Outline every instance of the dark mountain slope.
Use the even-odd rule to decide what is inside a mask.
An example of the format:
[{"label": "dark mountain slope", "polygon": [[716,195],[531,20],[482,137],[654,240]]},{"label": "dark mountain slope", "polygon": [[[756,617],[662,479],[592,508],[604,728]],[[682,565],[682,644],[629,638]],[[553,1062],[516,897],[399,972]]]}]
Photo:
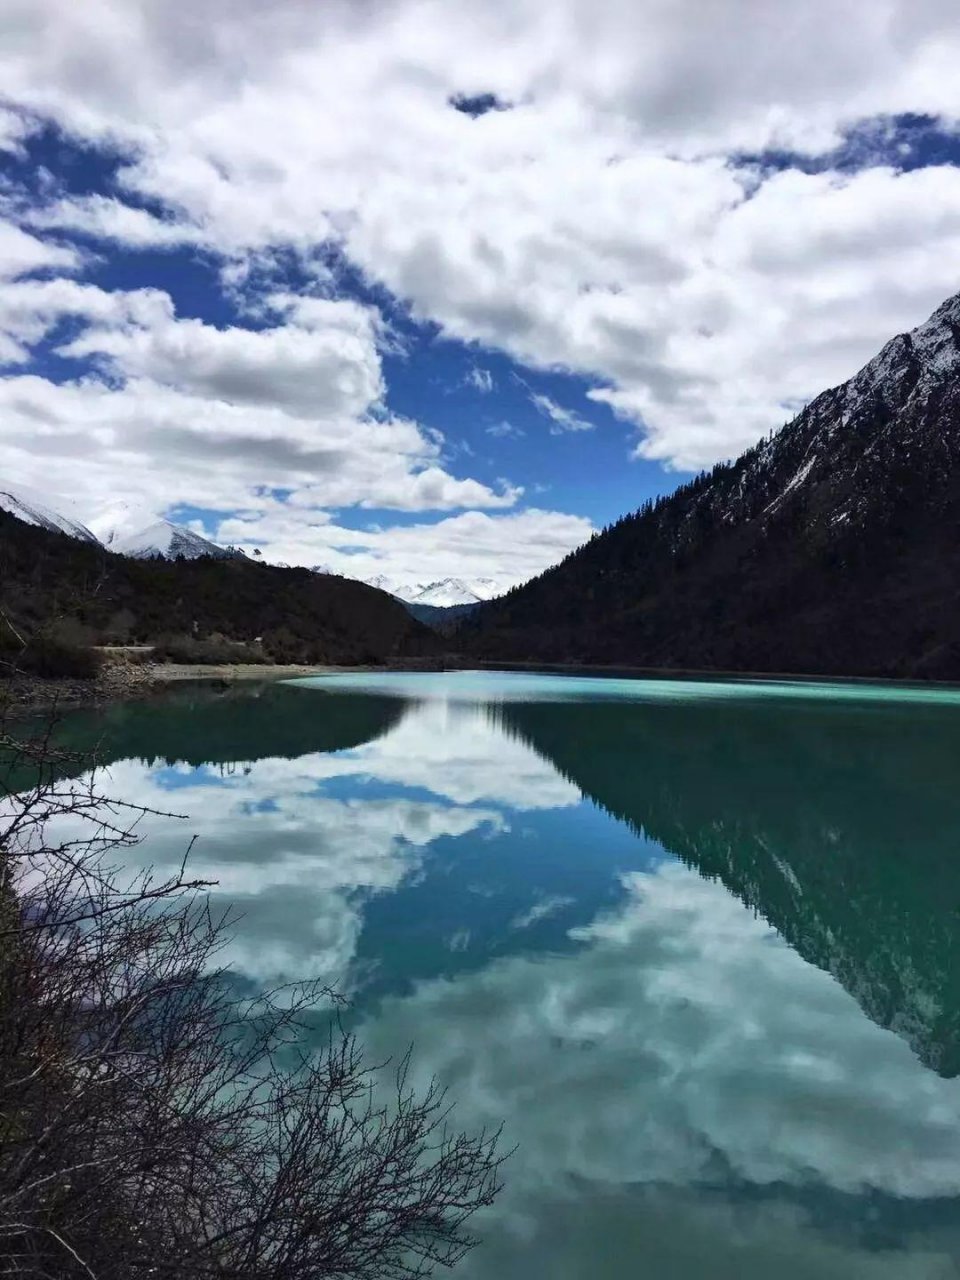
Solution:
[{"label": "dark mountain slope", "polygon": [[628,663],[640,666],[960,678],[960,294],[944,303],[924,325],[894,339],[850,382],[822,394],[776,436],[618,522],[538,579],[480,608],[462,630],[466,651],[487,658]]},{"label": "dark mountain slope", "polygon": [[[434,635],[411,617],[401,603],[386,593],[350,579],[319,576],[306,569],[283,569],[242,559],[138,560],[111,553],[100,546],[26,524],[0,510],[0,608],[19,633],[28,636],[52,625],[80,627],[92,642],[148,643],[164,636],[217,636],[247,641],[262,637],[266,652],[279,660],[344,663],[380,662],[401,652],[415,654],[436,644]],[[10,646],[10,626],[1,626],[0,645]]]}]

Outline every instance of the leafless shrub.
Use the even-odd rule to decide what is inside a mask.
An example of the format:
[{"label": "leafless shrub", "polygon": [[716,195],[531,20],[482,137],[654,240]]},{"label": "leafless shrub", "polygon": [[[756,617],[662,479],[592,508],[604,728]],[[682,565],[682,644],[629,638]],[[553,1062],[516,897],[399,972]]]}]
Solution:
[{"label": "leafless shrub", "polygon": [[407,1061],[400,1062],[385,1093],[382,1069],[365,1062],[357,1040],[334,1019],[323,1050],[306,1047],[305,1025],[333,993],[309,983],[248,999],[216,964],[231,923],[210,913],[203,884],[187,879],[186,863],[172,879],[127,878],[114,861],[137,837],[137,821],[145,812],[105,798],[82,758],[57,750],[50,733],[29,742],[0,728],[0,1038],[0,1274],[8,1276],[252,1280],[421,1276],[458,1260],[473,1244],[466,1221],[499,1190],[498,1134],[465,1135],[450,1128],[448,1103],[436,1083],[419,1095],[408,1086]]}]

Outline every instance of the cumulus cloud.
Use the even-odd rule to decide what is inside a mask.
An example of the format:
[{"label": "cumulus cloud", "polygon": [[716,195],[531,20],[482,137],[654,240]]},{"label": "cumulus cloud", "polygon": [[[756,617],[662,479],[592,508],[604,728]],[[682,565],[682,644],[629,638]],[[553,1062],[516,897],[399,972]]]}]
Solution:
[{"label": "cumulus cloud", "polygon": [[[404,797],[340,800],[324,794],[324,783],[334,777],[371,775],[371,760],[348,763],[336,755],[307,754],[294,761],[264,757],[225,775],[184,765],[157,767],[126,759],[110,766],[113,793],[158,812],[145,817],[139,833],[146,838],[151,868],[162,874],[180,865],[183,855],[184,827],[161,816],[170,809],[170,786],[176,786],[177,811],[189,815],[190,834],[197,837],[190,856],[194,875],[215,883],[214,904],[236,910],[244,920],[225,953],[226,963],[248,977],[268,984],[310,976],[347,988],[362,924],[364,902],[376,894],[394,890],[419,867],[425,849],[442,837],[458,837],[475,830],[501,830],[504,818],[497,809]],[[82,819],[66,818],[56,828],[64,838],[82,829]]]},{"label": "cumulus cloud", "polygon": [[27,224],[38,229],[51,229],[62,232],[79,232],[97,239],[116,242],[131,249],[166,248],[208,244],[202,229],[181,218],[161,219],[145,209],[133,206],[119,199],[94,193],[86,196],[60,197],[35,208],[27,206],[22,215]]},{"label": "cumulus cloud", "polygon": [[5,152],[17,154],[21,152],[23,140],[29,131],[25,120],[21,115],[5,107],[0,106],[0,152]]},{"label": "cumulus cloud", "polygon": [[[299,495],[296,522],[301,538],[298,556],[277,556],[315,564],[317,547],[310,539],[311,527],[330,518],[321,508],[376,506],[403,510],[450,509],[466,506],[510,507],[519,495],[515,488],[495,490],[476,481],[456,479],[436,464],[440,446],[411,421],[397,418],[310,418],[276,408],[207,398],[145,379],[132,379],[119,389],[90,378],[60,385],[31,374],[0,380],[0,409],[4,424],[4,475],[12,482],[35,482],[41,454],[45,492],[72,494],[91,519],[111,499],[121,494],[131,505],[160,514],[181,503],[226,512],[255,505],[265,480]],[[248,530],[251,534],[277,532],[275,526]]]},{"label": "cumulus cloud", "polygon": [[[182,503],[225,511],[247,508],[264,483],[290,491],[291,508],[299,511],[301,534],[326,518],[324,508],[359,506],[411,511],[511,507],[523,491],[507,482],[496,486],[451,475],[442,464],[443,435],[391,414],[382,405],[384,386],[379,345],[382,326],[377,311],[347,299],[271,297],[267,306],[285,321],[267,328],[218,327],[177,315],[171,297],[161,290],[110,291],[61,277],[46,279],[21,278],[7,283],[0,298],[0,360],[25,365],[35,345],[69,319],[76,334],[55,349],[62,359],[83,362],[84,372],[72,381],[58,382],[27,372],[0,380],[7,479],[29,483],[41,471],[46,492],[71,494],[92,521],[119,495],[132,508],[156,516]],[[17,270],[44,262],[43,248],[15,229],[10,239]]]},{"label": "cumulus cloud", "polygon": [[[10,363],[27,363],[32,357],[31,349],[64,320],[117,325],[146,325],[168,322],[172,316],[172,305],[167,294],[154,288],[131,291],[108,291],[96,286],[58,277],[43,279],[18,279],[4,282],[0,300],[0,338],[7,341],[16,354]],[[48,265],[37,259],[35,265]]]},{"label": "cumulus cloud", "polygon": [[159,325],[89,329],[60,350],[61,354],[74,357],[99,357],[110,370],[126,378],[144,378],[198,395],[231,403],[278,407],[293,413],[322,418],[337,412],[349,416],[364,414],[377,404],[383,393],[380,360],[375,341],[376,319],[368,309],[348,300],[329,304],[324,324],[305,327],[295,324],[258,330],[236,327],[220,329],[195,319],[175,319],[171,311]]},{"label": "cumulus cloud", "polygon": [[[49,0],[22,6],[17,40],[6,53],[5,92],[32,111],[50,113],[72,132],[127,150],[117,188],[167,208],[164,219],[101,197],[57,199],[39,215],[45,225],[79,229],[133,245],[202,239],[232,262],[281,244],[305,252],[330,239],[361,269],[453,336],[498,347],[530,365],[571,369],[601,381],[594,395],[640,428],[640,452],[674,466],[695,467],[736,451],[782,420],[782,408],[853,372],[883,338],[916,322],[956,285],[958,181],[955,169],[764,177],[737,156],[773,147],[825,152],[859,119],[903,111],[933,113],[950,127],[960,116],[956,75],[960,38],[948,0],[878,6],[871,0],[815,0],[790,24],[760,0],[739,0],[721,10],[704,0],[677,3],[499,0],[484,6],[416,0],[316,7],[289,0],[271,6],[269,23],[255,5],[199,0],[187,18],[173,7],[103,1],[94,22]],[[507,109],[465,113],[450,104],[488,99]]]},{"label": "cumulus cloud", "polygon": [[486,708],[429,697],[407,708],[399,724],[381,738],[353,750],[325,758],[327,776],[369,777],[382,782],[432,794],[456,805],[492,805],[521,812],[572,807],[582,799],[579,789],[556,771],[550,763],[516,737],[506,736]]},{"label": "cumulus cloud", "polygon": [[[529,811],[573,806],[581,794],[534,751],[515,738],[507,739],[481,708],[430,703],[410,707],[392,730],[368,743],[341,752],[304,754],[294,761],[267,756],[225,773],[179,762],[162,766],[124,759],[109,766],[113,793],[156,812],[146,814],[140,830],[151,865],[161,874],[181,864],[185,825],[163,818],[175,788],[177,811],[186,815],[190,834],[197,837],[190,862],[195,876],[215,882],[215,903],[241,913],[243,922],[227,953],[230,964],[248,977],[265,982],[321,977],[343,988],[349,986],[366,902],[374,895],[394,891],[419,870],[425,851],[437,841],[476,833],[497,834],[508,829],[508,810]],[[329,783],[349,782],[357,789],[346,799],[328,793]],[[56,828],[61,837],[76,833],[83,820],[67,817]],[[369,794],[372,783],[383,784],[392,794]],[[319,696],[304,689],[305,700]]]}]

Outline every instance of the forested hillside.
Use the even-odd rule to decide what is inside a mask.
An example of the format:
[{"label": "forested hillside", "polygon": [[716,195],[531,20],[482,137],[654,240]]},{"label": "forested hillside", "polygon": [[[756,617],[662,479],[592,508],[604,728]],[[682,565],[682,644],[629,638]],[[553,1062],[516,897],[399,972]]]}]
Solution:
[{"label": "forested hillside", "polygon": [[953,297],[913,333],[896,338],[851,381],[816,398],[793,422],[753,449],[620,520],[539,578],[478,609],[460,632],[465,651],[488,659],[614,663],[653,667],[960,678],[960,297]]},{"label": "forested hillside", "polygon": [[137,560],[110,553],[100,546],[27,524],[0,510],[0,638],[7,650],[16,643],[14,632],[26,638],[51,629],[68,638],[87,642],[122,644],[216,637],[245,641],[261,640],[264,654],[281,662],[378,663],[399,653],[418,654],[435,643],[431,633],[410,616],[402,604],[384,592],[350,579],[319,575],[305,569],[283,569],[243,559]]}]

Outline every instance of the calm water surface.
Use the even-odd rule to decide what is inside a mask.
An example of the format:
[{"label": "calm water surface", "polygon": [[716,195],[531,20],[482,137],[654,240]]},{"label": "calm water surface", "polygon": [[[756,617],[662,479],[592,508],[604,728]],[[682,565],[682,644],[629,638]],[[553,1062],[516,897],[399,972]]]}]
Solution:
[{"label": "calm water surface", "polygon": [[866,686],[631,681],[463,674],[338,676],[72,715],[64,731],[75,743],[101,737],[113,794],[188,816],[185,823],[149,818],[144,858],[171,864],[196,831],[195,872],[220,881],[216,896],[244,913],[228,958],[241,983],[324,977],[352,996],[356,1029],[378,1055],[415,1045],[415,1071],[449,1084],[463,1125],[500,1124],[517,1148],[500,1202],[478,1225],[486,1241],[456,1272],[466,1280],[687,1278],[931,1280],[960,1273],[960,694]]}]

